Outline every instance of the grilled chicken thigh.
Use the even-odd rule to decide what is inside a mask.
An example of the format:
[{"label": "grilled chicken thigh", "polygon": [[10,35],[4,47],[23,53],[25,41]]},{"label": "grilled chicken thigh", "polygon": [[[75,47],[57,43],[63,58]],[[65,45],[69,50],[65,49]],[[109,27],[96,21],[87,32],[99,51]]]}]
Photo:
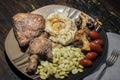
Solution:
[{"label": "grilled chicken thigh", "polygon": [[27,52],[28,53],[30,54],[29,63],[28,67],[27,68],[27,73],[30,74],[32,73],[33,75],[35,71],[36,71],[38,63],[41,61],[39,60],[47,60],[45,59],[49,60],[52,59],[53,55],[52,54],[52,43],[49,39],[45,38],[47,37],[47,34],[46,33],[42,33],[42,35],[41,36],[34,39],[30,41],[29,46]]},{"label": "grilled chicken thigh", "polygon": [[[52,58],[52,42],[48,39],[43,37],[38,37],[34,39],[29,43],[29,46],[27,52],[28,53],[31,55],[36,54],[40,56],[40,59],[44,58],[43,57],[41,57],[45,55],[47,59]],[[51,55],[49,55],[50,53]]]},{"label": "grilled chicken thigh", "polygon": [[37,36],[41,34],[42,31],[44,31],[45,25],[45,20],[41,15],[29,13],[20,13],[16,14],[14,17],[13,15],[14,29],[13,27],[15,35],[18,42],[20,46],[26,46],[30,41],[31,40]]}]

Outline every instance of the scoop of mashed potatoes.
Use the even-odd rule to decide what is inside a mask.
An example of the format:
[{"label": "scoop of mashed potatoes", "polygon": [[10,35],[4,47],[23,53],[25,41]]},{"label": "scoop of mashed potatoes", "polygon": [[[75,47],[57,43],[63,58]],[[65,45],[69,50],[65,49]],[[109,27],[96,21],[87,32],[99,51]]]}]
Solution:
[{"label": "scoop of mashed potatoes", "polygon": [[76,26],[75,25],[74,20],[69,18],[67,13],[63,12],[65,13],[57,12],[53,12],[55,13],[51,13],[50,16],[49,14],[46,20],[46,24],[45,31],[49,33],[51,35],[50,38],[53,42],[59,43],[63,45],[67,45],[73,41],[75,34],[75,33],[77,30]]}]

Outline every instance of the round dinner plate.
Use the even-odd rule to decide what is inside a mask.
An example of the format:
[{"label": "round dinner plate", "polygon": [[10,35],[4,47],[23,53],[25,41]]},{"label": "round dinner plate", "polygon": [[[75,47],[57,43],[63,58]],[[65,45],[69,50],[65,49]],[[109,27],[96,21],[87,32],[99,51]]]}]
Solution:
[{"label": "round dinner plate", "polygon": [[[5,46],[6,54],[13,66],[22,74],[28,77],[29,78],[33,79],[36,75],[30,76],[26,74],[26,68],[28,64],[27,60],[29,56],[28,54],[21,52],[20,48],[19,47],[18,43],[14,35],[13,28],[12,28],[8,34],[6,39],[5,42]],[[74,74],[76,75],[71,74],[66,78],[63,80],[76,80],[81,79],[89,75],[90,73],[91,75],[92,70],[93,72],[95,68],[100,64],[102,60],[106,58],[108,46],[108,41],[107,36],[104,30],[102,28],[99,33],[100,33],[101,37],[102,38],[104,42],[103,49],[99,56],[97,58],[93,63],[93,66],[92,67],[84,68],[84,71],[82,73]],[[42,7],[31,12],[31,13],[43,15],[44,19],[45,18],[51,13],[55,11],[59,11],[62,12],[66,7],[67,9],[67,6],[57,5],[47,5],[49,6]],[[51,77],[47,80],[58,80],[58,79]],[[79,14],[82,11],[77,10]],[[74,8],[70,8],[73,10],[74,10]]]}]

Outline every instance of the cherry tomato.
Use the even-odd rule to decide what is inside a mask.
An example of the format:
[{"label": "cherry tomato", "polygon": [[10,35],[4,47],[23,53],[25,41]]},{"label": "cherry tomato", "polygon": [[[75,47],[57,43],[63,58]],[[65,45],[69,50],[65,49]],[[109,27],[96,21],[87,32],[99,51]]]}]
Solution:
[{"label": "cherry tomato", "polygon": [[96,58],[98,54],[95,52],[88,52],[85,57],[85,59],[93,60],[96,59]]},{"label": "cherry tomato", "polygon": [[93,41],[95,43],[101,45],[103,45],[103,40],[101,39],[97,39]]},{"label": "cherry tomato", "polygon": [[102,51],[102,47],[100,45],[93,42],[91,42],[90,45],[90,49],[93,51],[98,53]]},{"label": "cherry tomato", "polygon": [[79,65],[80,64],[85,67],[93,66],[92,65],[92,61],[88,59],[82,59],[79,61]]},{"label": "cherry tomato", "polygon": [[96,39],[100,39],[100,35],[97,31],[93,30],[89,32],[89,36],[94,40]]}]

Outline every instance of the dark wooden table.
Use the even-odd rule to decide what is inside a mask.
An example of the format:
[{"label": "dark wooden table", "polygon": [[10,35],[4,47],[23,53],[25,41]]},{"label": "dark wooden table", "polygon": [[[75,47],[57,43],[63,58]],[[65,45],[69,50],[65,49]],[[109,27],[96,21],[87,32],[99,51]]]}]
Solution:
[{"label": "dark wooden table", "polygon": [[[13,26],[12,19],[11,19],[13,15],[17,14],[15,13],[24,12],[30,12],[36,9],[46,5],[53,4],[59,4],[68,6],[72,6],[72,7],[76,8],[85,12],[91,16],[95,18],[99,18],[103,23],[103,28],[104,28],[106,32],[110,32],[108,31],[114,32],[118,34],[120,34],[120,17],[110,13],[108,9],[106,9],[106,7],[98,2],[92,2],[92,0],[67,0],[69,1],[65,0],[0,0],[0,80],[21,80],[21,78],[17,76],[15,72],[13,72],[13,71],[10,67],[10,66],[6,60],[7,60],[6,56],[5,55],[4,42],[8,33]],[[11,46],[12,48],[12,45]]]}]

